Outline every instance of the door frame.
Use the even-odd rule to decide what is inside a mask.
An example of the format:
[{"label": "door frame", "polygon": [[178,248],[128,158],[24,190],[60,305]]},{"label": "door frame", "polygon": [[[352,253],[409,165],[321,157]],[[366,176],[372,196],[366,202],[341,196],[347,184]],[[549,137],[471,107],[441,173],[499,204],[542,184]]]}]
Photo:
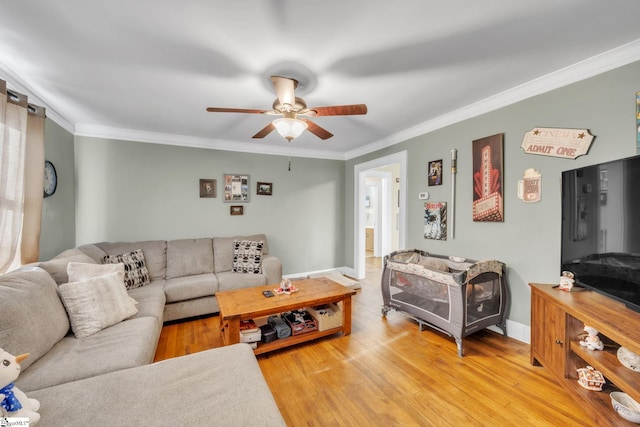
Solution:
[{"label": "door frame", "polygon": [[399,244],[399,248],[405,248],[406,231],[407,155],[407,150],[382,157],[366,162],[354,165],[354,271],[357,278],[361,279],[365,277],[365,226],[366,222],[365,217],[365,207],[364,199],[366,192],[366,180],[367,172],[391,164],[399,164],[399,185],[400,189],[399,200],[398,226]]}]

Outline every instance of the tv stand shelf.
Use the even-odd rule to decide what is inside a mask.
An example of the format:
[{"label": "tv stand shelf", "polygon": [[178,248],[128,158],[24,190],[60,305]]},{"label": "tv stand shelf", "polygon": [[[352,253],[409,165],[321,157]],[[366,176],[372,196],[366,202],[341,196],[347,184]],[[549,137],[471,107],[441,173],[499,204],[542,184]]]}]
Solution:
[{"label": "tv stand shelf", "polygon": [[[612,408],[609,396],[610,391],[619,390],[624,391],[640,403],[640,374],[625,367],[618,361],[616,354],[618,347],[623,346],[640,355],[640,313],[631,310],[618,301],[592,291],[567,292],[559,290],[551,285],[531,284],[531,364],[541,364],[554,373],[563,386],[577,399],[594,421],[603,426],[618,425],[635,425],[618,416]],[[602,392],[589,391],[583,388],[577,382],[577,369],[588,365],[592,366],[604,375],[607,382]],[[579,344],[581,334],[585,325],[592,326],[598,330],[606,348],[602,351],[589,350]]]}]

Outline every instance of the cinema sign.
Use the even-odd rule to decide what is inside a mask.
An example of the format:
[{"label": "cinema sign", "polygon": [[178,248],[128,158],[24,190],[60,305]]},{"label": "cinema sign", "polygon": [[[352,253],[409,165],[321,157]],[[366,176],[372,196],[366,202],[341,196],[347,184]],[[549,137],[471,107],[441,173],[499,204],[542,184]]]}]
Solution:
[{"label": "cinema sign", "polygon": [[533,154],[565,158],[574,159],[587,153],[593,140],[594,136],[590,134],[588,130],[584,129],[539,128],[535,128],[525,134],[521,147],[527,154]]}]

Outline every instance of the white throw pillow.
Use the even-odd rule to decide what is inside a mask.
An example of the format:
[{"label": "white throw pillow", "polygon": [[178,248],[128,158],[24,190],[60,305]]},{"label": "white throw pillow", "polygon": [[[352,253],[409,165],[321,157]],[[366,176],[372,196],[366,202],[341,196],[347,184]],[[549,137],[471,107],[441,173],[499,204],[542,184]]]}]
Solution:
[{"label": "white throw pillow", "polygon": [[77,262],[68,262],[67,268],[68,282],[75,282],[85,280],[94,277],[100,276],[111,273],[118,272],[122,274],[123,280],[123,288],[124,286],[124,264],[120,263],[116,264],[92,264]]},{"label": "white throw pillow", "polygon": [[133,299],[129,297],[124,286],[124,272],[114,272],[107,274],[89,278],[84,280],[63,284],[58,287],[59,294],[68,314],[72,330],[77,338],[82,338],[90,336],[103,329],[116,324],[136,314],[138,310]]}]

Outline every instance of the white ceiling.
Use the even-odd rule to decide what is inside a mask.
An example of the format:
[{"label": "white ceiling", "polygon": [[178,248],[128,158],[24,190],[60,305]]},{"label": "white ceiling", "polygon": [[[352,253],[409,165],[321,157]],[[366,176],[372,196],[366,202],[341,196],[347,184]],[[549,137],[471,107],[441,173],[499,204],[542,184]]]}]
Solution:
[{"label": "white ceiling", "polygon": [[[140,141],[266,153],[347,159],[640,59],[640,0],[540,0],[533,2],[510,0],[319,0],[315,1],[275,0],[55,0],[3,1],[0,7],[0,75],[15,89],[30,95],[33,101],[47,107],[48,116],[74,134]],[[366,103],[370,112],[364,116],[320,117],[313,120],[336,135],[325,142],[307,132],[289,144],[275,132],[260,141],[250,137],[272,120],[273,116],[206,112],[206,106],[269,109],[276,96],[268,80],[269,74],[285,74],[302,79],[296,95],[303,97],[309,106]]]}]

